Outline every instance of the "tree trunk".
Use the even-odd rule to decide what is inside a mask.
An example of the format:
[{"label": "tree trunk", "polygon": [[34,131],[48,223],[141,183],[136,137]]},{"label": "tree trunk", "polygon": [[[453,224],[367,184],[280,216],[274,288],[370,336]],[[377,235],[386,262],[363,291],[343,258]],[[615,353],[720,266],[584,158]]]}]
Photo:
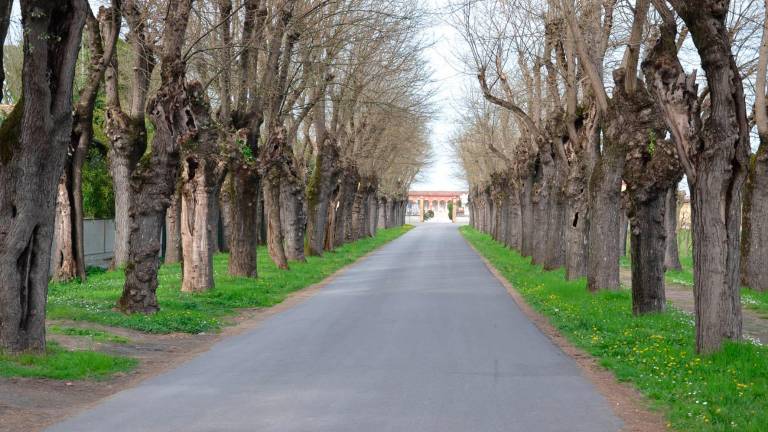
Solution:
[{"label": "tree trunk", "polygon": [[520,203],[521,203],[521,222],[522,226],[521,247],[520,254],[525,257],[532,257],[533,253],[534,236],[533,236],[535,228],[533,214],[533,176],[527,176],[522,179],[522,187]]},{"label": "tree trunk", "polygon": [[387,228],[387,210],[388,200],[384,197],[380,197],[378,200],[378,212],[377,229],[383,229]]},{"label": "tree trunk", "polygon": [[165,223],[166,240],[164,261],[166,264],[177,263],[181,261],[181,250],[182,252],[181,237],[182,205],[181,190],[178,190],[172,195],[169,206],[166,212]]},{"label": "tree trunk", "polygon": [[549,197],[552,168],[550,163],[542,163],[542,158],[539,157],[535,174],[532,193],[533,215],[532,227],[533,231],[533,253],[532,260],[533,264],[542,265],[546,264],[547,254],[547,245],[550,196]]},{"label": "tree trunk", "polygon": [[332,195],[338,180],[339,172],[337,167],[339,155],[337,145],[332,139],[328,138],[321,145],[315,160],[315,166],[307,187],[307,209],[308,221],[305,254],[312,256],[322,256],[327,235],[326,231]]},{"label": "tree trunk", "polygon": [[620,284],[619,275],[620,244],[621,178],[625,161],[625,153],[622,143],[605,142],[603,152],[596,165],[590,180],[589,195],[589,216],[590,214],[587,263],[587,271],[588,287],[590,291],[619,288]]},{"label": "tree trunk", "polygon": [[663,311],[665,307],[664,268],[663,264],[664,260],[666,231],[664,222],[666,194],[653,194],[645,201],[634,201],[629,214],[631,233],[632,285],[632,310],[635,315]]},{"label": "tree trunk", "polygon": [[229,221],[227,232],[227,242],[229,249],[228,273],[233,276],[250,277],[257,277],[257,247],[260,226],[259,222],[260,218],[260,181],[256,168],[246,161],[232,165],[230,169],[230,174],[227,181],[222,189],[222,198],[227,204],[223,206],[226,212],[225,219]]},{"label": "tree trunk", "polygon": [[765,266],[768,262],[768,137],[761,136],[759,148],[750,165],[746,186],[744,190],[743,221],[741,256],[741,281],[743,285],[758,291],[768,291],[768,271]]},{"label": "tree trunk", "polygon": [[283,230],[281,223],[281,184],[290,156],[285,141],[285,128],[279,125],[270,125],[270,131],[265,148],[261,155],[261,160],[259,161],[264,203],[264,209],[267,227],[267,247],[271,258],[278,268],[287,270],[288,266],[284,243]]},{"label": "tree trunk", "polygon": [[56,211],[52,258],[52,266],[51,271],[53,280],[60,282],[65,282],[73,279],[78,276],[78,263],[75,251],[76,243],[73,241],[75,237],[73,230],[75,229],[73,221],[74,220],[72,204],[70,193],[68,171],[67,168],[58,183],[58,191],[56,203]]},{"label": "tree trunk", "polygon": [[[547,224],[547,254],[544,266],[545,270],[554,270],[565,266],[565,223],[567,204],[565,193],[565,185],[567,174],[564,167],[555,166],[554,170],[554,174],[549,195],[549,214]],[[557,161],[555,163],[566,163]]]},{"label": "tree trunk", "polygon": [[627,256],[627,245],[628,229],[629,221],[626,212],[626,210],[623,206],[620,210],[620,232],[619,236],[620,248],[620,256]]},{"label": "tree trunk", "polygon": [[[566,279],[572,280],[587,276],[587,242],[589,230],[588,199],[586,179],[582,176],[583,172],[579,171],[570,176],[567,184],[568,196],[568,201],[566,219],[566,256],[565,265]],[[578,160],[575,164],[581,164]]]},{"label": "tree trunk", "polygon": [[509,205],[507,241],[507,246],[517,251],[520,251],[522,239],[522,229],[523,231],[520,198],[520,191],[516,188],[510,188]]},{"label": "tree trunk", "polygon": [[213,121],[210,114],[210,104],[205,96],[191,100],[189,106],[193,111],[196,128],[195,133],[181,150],[183,160],[180,179],[181,210],[180,227],[183,260],[182,271],[182,292],[202,292],[214,288],[213,269],[213,259],[219,216],[217,212],[219,193],[226,171],[227,161],[219,155],[229,153],[231,140]]},{"label": "tree trunk", "polygon": [[115,200],[115,224],[114,257],[110,268],[114,269],[123,267],[127,263],[128,259],[129,209],[131,198],[130,175],[138,162],[138,158],[129,154],[130,148],[135,146],[129,143],[130,139],[118,138],[116,134],[123,135],[128,132],[127,128],[119,132],[115,126],[108,111],[106,119],[106,131],[110,139],[110,147],[108,157],[113,185]]},{"label": "tree trunk", "polygon": [[682,270],[679,254],[677,234],[678,210],[678,193],[677,182],[673,187],[669,188],[666,194],[665,213],[665,228],[666,234],[665,251],[664,266],[665,270],[671,269],[678,271]]},{"label": "tree trunk", "polygon": [[666,13],[662,37],[653,49],[659,61],[644,62],[643,68],[653,85],[668,126],[675,138],[678,156],[685,168],[691,193],[694,276],[694,295],[696,318],[696,345],[698,353],[710,353],[718,350],[726,339],[740,339],[742,327],[740,292],[740,252],[742,188],[745,180],[749,161],[749,130],[741,75],[731,51],[729,30],[726,25],[727,3],[712,0],[689,2],[669,0],[689,29],[706,74],[711,106],[703,124],[695,77],[686,76],[673,48],[677,28],[671,12]]},{"label": "tree trunk", "polygon": [[371,236],[375,236],[377,231],[379,215],[379,209],[378,192],[374,187],[374,190],[370,193],[369,198],[369,218],[370,216],[369,225],[369,231]]},{"label": "tree trunk", "polygon": [[306,201],[304,193],[303,183],[296,177],[292,175],[286,175],[281,182],[281,189],[280,202],[282,206],[282,219],[281,224],[284,230],[285,248],[285,252],[288,260],[306,262],[304,247],[307,221],[306,210]]},{"label": "tree trunk", "polygon": [[[45,317],[57,189],[66,158],[72,127],[72,86],[87,6],[86,2],[78,0],[47,2],[21,0],[24,51],[22,98],[0,128],[0,275],[0,350],[11,353],[28,350],[45,351]],[[10,8],[3,12],[2,20],[9,20]],[[5,35],[0,30],[0,46],[4,45]]]},{"label": "tree trunk", "polygon": [[214,288],[213,269],[213,244],[217,220],[213,219],[214,208],[218,197],[217,170],[216,161],[209,159],[190,156],[183,161],[181,176],[182,180],[181,197],[181,238],[183,258],[181,292],[202,292]]},{"label": "tree trunk", "polygon": [[156,290],[158,285],[157,272],[159,265],[160,237],[166,211],[173,193],[179,167],[179,152],[185,141],[193,137],[197,132],[196,109],[189,104],[206,97],[201,83],[184,84],[185,65],[181,51],[193,0],[178,0],[169,6],[165,22],[161,75],[161,84],[155,95],[148,103],[150,117],[155,127],[155,133],[150,154],[139,163],[131,176],[131,196],[129,210],[130,227],[129,238],[129,254],[125,274],[126,278],[122,296],[118,302],[119,309],[126,313],[153,313],[159,310],[156,297]]}]

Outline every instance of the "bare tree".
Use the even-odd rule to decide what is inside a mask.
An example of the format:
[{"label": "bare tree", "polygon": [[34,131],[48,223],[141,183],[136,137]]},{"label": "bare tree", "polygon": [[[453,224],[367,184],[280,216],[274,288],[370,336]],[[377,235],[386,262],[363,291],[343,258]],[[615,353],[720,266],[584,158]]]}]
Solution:
[{"label": "bare tree", "polygon": [[[21,0],[24,53],[22,98],[0,128],[0,348],[11,353],[29,350],[43,351],[45,347],[45,311],[55,213],[56,187],[65,162],[72,129],[73,78],[88,6],[84,0],[61,1]],[[0,35],[4,38],[11,7],[1,4]]]}]

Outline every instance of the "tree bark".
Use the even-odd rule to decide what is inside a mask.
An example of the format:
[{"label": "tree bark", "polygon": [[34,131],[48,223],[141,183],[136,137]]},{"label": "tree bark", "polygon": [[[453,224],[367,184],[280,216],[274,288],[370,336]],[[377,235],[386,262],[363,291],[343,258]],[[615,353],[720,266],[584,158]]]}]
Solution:
[{"label": "tree bark", "polygon": [[209,101],[204,96],[190,100],[189,106],[193,111],[196,130],[181,149],[182,159],[180,180],[181,188],[181,210],[180,227],[182,250],[182,292],[202,292],[214,288],[213,269],[213,259],[219,217],[217,210],[219,193],[226,171],[227,161],[222,154],[229,153],[229,141],[234,141],[212,121]]},{"label": "tree bark", "polygon": [[689,2],[669,0],[689,30],[702,62],[709,90],[710,115],[702,122],[695,77],[685,74],[671,43],[676,33],[675,19],[663,5],[656,4],[665,20],[662,36],[653,49],[657,51],[654,62],[642,66],[650,77],[667,124],[676,142],[678,156],[685,168],[691,193],[696,331],[696,345],[698,353],[710,353],[718,350],[726,339],[740,339],[742,326],[739,271],[742,191],[748,166],[749,134],[744,95],[740,74],[731,51],[730,33],[726,26],[728,2],[712,0]]},{"label": "tree bark", "polygon": [[742,242],[741,251],[741,281],[743,285],[758,291],[768,291],[768,270],[766,266],[768,262],[768,136],[761,136],[758,151],[752,157],[744,193]]},{"label": "tree bark", "polygon": [[521,220],[522,226],[521,247],[520,252],[523,257],[532,257],[534,240],[533,236],[534,230],[530,227],[534,227],[533,212],[533,202],[532,198],[533,188],[533,176],[527,176],[522,179],[522,186],[520,204],[521,202]]},{"label": "tree bark", "polygon": [[666,194],[652,194],[645,200],[632,203],[629,217],[631,232],[632,284],[632,310],[635,315],[656,312],[662,312],[665,308],[664,270],[663,265],[664,260],[666,231],[664,222]]},{"label": "tree bark", "polygon": [[329,137],[321,143],[315,159],[315,166],[307,186],[307,207],[308,221],[305,254],[312,256],[320,256],[323,252],[327,235],[328,217],[330,209],[332,195],[339,177],[338,162],[338,150],[336,142]]},{"label": "tree bark", "polygon": [[165,223],[166,241],[164,262],[167,264],[177,263],[181,262],[182,246],[181,222],[182,220],[182,193],[181,189],[177,189],[173,194],[170,201],[169,206],[166,212]]},{"label": "tree bark", "polygon": [[82,171],[93,136],[93,113],[98,91],[106,69],[111,60],[117,41],[120,16],[113,8],[101,8],[98,19],[88,10],[86,16],[86,27],[88,31],[88,42],[91,59],[85,84],[73,109],[73,123],[70,147],[70,155],[67,160],[60,184],[65,193],[58,193],[57,212],[57,225],[56,238],[57,252],[55,256],[53,274],[55,280],[64,281],[79,278],[82,282],[86,279],[83,230],[84,214],[82,188]]},{"label": "tree bark", "polygon": [[224,207],[229,225],[227,231],[227,242],[229,249],[228,273],[233,276],[252,277],[257,277],[257,248],[260,225],[260,192],[260,181],[255,166],[247,161],[241,161],[230,167],[230,175],[222,190],[223,200],[227,203]]},{"label": "tree bark", "polygon": [[[146,111],[146,102],[152,74],[156,64],[153,44],[149,41],[144,13],[133,0],[123,0],[121,11],[129,26],[128,40],[130,44],[133,58],[131,88],[131,105],[128,112],[123,111],[120,104],[117,56],[112,56],[111,62],[105,72],[105,90],[107,106],[105,114],[105,132],[110,142],[108,154],[109,166],[115,194],[115,223],[114,256],[111,267],[118,268],[125,266],[128,261],[129,251],[128,245],[130,228],[129,210],[132,190],[130,184],[130,178],[147,147],[147,132],[145,123]],[[109,29],[106,33],[119,32],[117,27]]]},{"label": "tree bark", "polygon": [[280,201],[282,207],[281,212],[282,219],[281,223],[284,231],[285,249],[286,256],[288,260],[305,262],[304,246],[307,222],[306,207],[306,201],[303,183],[298,177],[295,170],[289,170],[282,179]]},{"label": "tree bark", "polygon": [[677,235],[677,225],[679,213],[677,182],[675,185],[668,189],[666,194],[665,215],[665,223],[666,239],[664,265],[665,271],[670,269],[678,271],[682,270],[679,254]]},{"label": "tree bark", "polygon": [[150,155],[144,157],[131,175],[131,193],[129,211],[129,253],[125,273],[126,279],[122,295],[118,302],[118,308],[125,313],[153,313],[159,310],[156,297],[156,290],[158,285],[157,272],[159,265],[160,235],[167,207],[174,190],[179,167],[179,153],[182,142],[191,138],[197,133],[196,109],[190,106],[192,102],[205,97],[204,89],[200,83],[184,84],[185,65],[181,52],[193,0],[175,0],[170,3],[165,21],[163,53],[161,59],[161,85],[148,104],[151,119],[156,128]]},{"label": "tree bark", "polygon": [[[0,350],[10,353],[45,350],[45,320],[57,187],[65,162],[72,129],[72,85],[88,4],[81,0],[55,1],[21,0],[24,53],[22,93],[23,97],[0,127],[0,233]],[[3,24],[9,17],[10,8],[4,5],[1,9]],[[4,24],[0,26],[0,47],[4,44],[6,28]]]},{"label": "tree bark", "polygon": [[56,203],[56,209],[51,272],[53,280],[60,282],[65,282],[78,277],[78,262],[75,251],[76,245],[73,232],[75,228],[71,196],[70,195],[70,170],[65,169],[64,173],[61,177],[58,184],[58,191]]},{"label": "tree bark", "polygon": [[286,157],[288,152],[285,141],[285,130],[282,126],[271,125],[270,132],[265,150],[262,154],[259,162],[264,204],[264,208],[267,227],[267,247],[271,258],[278,268],[288,270],[288,265],[284,245],[283,229],[281,223],[281,186],[284,169],[287,163]]}]

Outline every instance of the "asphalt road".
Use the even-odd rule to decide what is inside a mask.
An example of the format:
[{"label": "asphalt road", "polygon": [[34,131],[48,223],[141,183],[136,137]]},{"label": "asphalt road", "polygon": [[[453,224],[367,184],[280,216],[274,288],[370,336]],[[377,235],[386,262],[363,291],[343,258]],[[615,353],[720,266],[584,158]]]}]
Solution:
[{"label": "asphalt road", "polygon": [[252,331],[223,340],[207,352],[173,370],[117,394],[92,409],[49,429],[53,431],[157,431],[404,432],[569,431],[617,431],[622,425],[605,400],[581,374],[577,365],[548,339],[525,316],[460,235],[455,225],[426,223],[354,265],[309,300],[268,319]]}]

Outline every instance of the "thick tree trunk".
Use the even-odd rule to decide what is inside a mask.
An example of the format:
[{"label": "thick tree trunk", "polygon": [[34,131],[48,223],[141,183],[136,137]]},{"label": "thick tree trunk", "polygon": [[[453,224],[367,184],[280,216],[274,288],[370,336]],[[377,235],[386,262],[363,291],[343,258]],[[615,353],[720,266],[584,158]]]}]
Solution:
[{"label": "thick tree trunk", "polygon": [[653,85],[668,126],[675,138],[679,157],[685,167],[691,193],[694,273],[694,295],[696,318],[696,345],[698,353],[710,353],[718,350],[726,339],[740,339],[742,327],[740,292],[740,253],[742,189],[748,168],[749,132],[741,75],[731,51],[729,30],[726,25],[728,3],[712,0],[689,2],[669,0],[689,29],[706,74],[711,107],[703,125],[695,77],[686,76],[674,49],[676,25],[670,12],[664,15],[665,23],[660,41],[653,49],[658,61],[644,62],[643,68]]},{"label": "thick tree trunk", "polygon": [[520,191],[516,188],[510,188],[509,203],[509,208],[507,228],[507,246],[517,251],[520,251],[522,240],[522,230],[523,232],[520,198]]},{"label": "thick tree trunk", "polygon": [[546,260],[544,266],[545,270],[554,270],[565,266],[566,257],[565,250],[565,229],[567,206],[567,202],[564,189],[567,175],[564,167],[554,167],[554,174],[549,195],[549,212],[547,224],[547,251]]},{"label": "thick tree trunk", "polygon": [[[45,317],[57,189],[66,158],[72,127],[72,83],[88,4],[80,0],[46,2],[21,0],[24,52],[22,98],[0,128],[0,248],[0,350],[11,353],[28,350],[45,351]],[[0,25],[0,47],[5,41],[5,25]],[[4,8],[0,21],[9,20],[10,8]]]},{"label": "thick tree trunk", "polygon": [[629,216],[631,232],[632,286],[632,307],[634,315],[663,311],[665,307],[664,270],[663,264],[664,260],[666,231],[664,222],[666,194],[653,194],[645,201],[633,202]]},{"label": "thick tree trunk", "polygon": [[521,223],[522,227],[521,246],[520,252],[523,257],[530,257],[533,255],[534,233],[535,229],[533,213],[533,176],[527,176],[522,179],[522,186],[520,202],[521,206]]},{"label": "thick tree trunk", "polygon": [[619,275],[621,203],[621,178],[625,161],[625,153],[622,143],[604,143],[603,154],[596,164],[590,181],[589,194],[589,213],[590,217],[588,242],[587,271],[588,287],[590,291],[619,288],[620,284]]},{"label": "thick tree trunk", "polygon": [[378,205],[377,229],[383,229],[387,228],[387,210],[388,202],[387,198],[383,197],[378,197]]},{"label": "thick tree trunk", "polygon": [[[189,105],[193,111],[196,128],[194,136],[181,148],[182,158],[180,181],[181,212],[180,227],[183,260],[182,271],[182,292],[202,292],[214,288],[213,269],[213,256],[216,250],[215,245],[219,220],[218,207],[219,194],[226,171],[227,161],[219,155],[229,152],[231,139],[212,120],[210,113],[210,104],[206,97],[192,99]],[[179,193],[174,193],[172,201]]]},{"label": "thick tree trunk", "polygon": [[308,220],[305,253],[311,256],[320,256],[323,252],[327,235],[326,231],[332,195],[337,183],[339,174],[338,165],[338,149],[336,143],[329,137],[320,147],[315,162],[315,167],[310,178],[307,188],[307,210]]},{"label": "thick tree trunk", "polygon": [[751,163],[744,192],[742,241],[741,252],[741,283],[750,288],[761,291],[768,291],[768,234],[768,137],[760,136],[760,146]]},{"label": "thick tree trunk", "polygon": [[539,265],[545,265],[547,257],[547,246],[550,199],[550,185],[553,168],[551,165],[551,160],[543,164],[541,156],[537,163],[532,192],[533,216],[532,224],[533,236],[533,248],[532,263]]},{"label": "thick tree trunk", "polygon": [[112,133],[116,132],[122,134],[127,131],[118,132],[107,113],[106,130],[111,142],[109,153],[110,172],[113,182],[115,201],[115,225],[114,256],[111,266],[113,268],[121,268],[128,262],[129,208],[131,199],[130,176],[139,158],[129,156],[127,147],[132,145],[125,140],[116,138]]},{"label": "thick tree trunk", "polygon": [[677,236],[678,208],[678,192],[676,183],[673,187],[669,188],[666,194],[665,211],[665,228],[666,234],[665,251],[664,266],[665,270],[670,269],[680,271],[682,268],[680,261]]},{"label": "thick tree trunk", "polygon": [[229,249],[228,273],[233,276],[252,277],[257,277],[257,248],[260,226],[259,222],[260,204],[260,181],[256,168],[247,163],[234,164],[230,169],[230,174],[222,189],[222,198],[227,204],[223,206],[226,212],[225,219],[229,222],[227,232],[227,242]]},{"label": "thick tree trunk", "polygon": [[169,7],[165,22],[161,77],[161,84],[154,97],[148,103],[150,115],[156,130],[150,155],[138,164],[131,176],[131,200],[129,210],[130,225],[129,240],[129,255],[125,273],[126,279],[122,295],[118,302],[119,309],[127,313],[153,313],[159,310],[156,297],[156,290],[158,285],[157,272],[159,265],[160,237],[166,211],[173,193],[179,167],[179,152],[183,142],[195,136],[198,125],[195,108],[189,104],[206,97],[201,83],[184,84],[185,65],[181,52],[191,7],[192,0],[178,0]]},{"label": "thick tree trunk", "polygon": [[587,251],[589,227],[588,206],[586,180],[581,176],[577,174],[569,179],[567,187],[569,196],[566,217],[566,258],[565,263],[566,279],[573,280],[586,276],[587,272]]},{"label": "thick tree trunk", "polygon": [[263,196],[265,217],[267,226],[267,247],[271,258],[277,267],[281,269],[288,269],[281,219],[281,185],[291,156],[285,141],[285,128],[280,125],[269,125],[269,134],[266,145],[259,162]]},{"label": "thick tree trunk", "polygon": [[166,240],[164,261],[166,264],[177,263],[181,261],[182,241],[181,227],[182,215],[182,203],[181,190],[178,190],[172,195],[169,206],[166,212],[165,223]]},{"label": "thick tree trunk", "polygon": [[303,183],[297,178],[291,175],[286,175],[281,182],[281,189],[280,202],[282,207],[281,214],[282,219],[281,224],[284,232],[285,248],[286,256],[288,260],[297,261],[306,261],[304,247],[307,221],[306,210],[306,201],[304,193]]},{"label": "thick tree trunk", "polygon": [[267,227],[267,246],[270,257],[278,268],[283,269],[288,269],[287,258],[285,253],[284,244],[283,232],[280,219],[280,176],[279,172],[271,172],[267,171],[262,180],[265,216]]},{"label": "thick tree trunk", "polygon": [[379,214],[379,210],[378,191],[374,188],[369,197],[369,231],[371,236],[375,236],[377,231]]},{"label": "thick tree trunk", "polygon": [[218,180],[220,168],[216,160],[200,157],[189,156],[182,162],[181,215],[180,224],[183,259],[182,272],[182,283],[181,292],[202,292],[214,288],[213,269],[213,245],[218,218],[214,219],[215,208],[218,197],[219,184]]}]

